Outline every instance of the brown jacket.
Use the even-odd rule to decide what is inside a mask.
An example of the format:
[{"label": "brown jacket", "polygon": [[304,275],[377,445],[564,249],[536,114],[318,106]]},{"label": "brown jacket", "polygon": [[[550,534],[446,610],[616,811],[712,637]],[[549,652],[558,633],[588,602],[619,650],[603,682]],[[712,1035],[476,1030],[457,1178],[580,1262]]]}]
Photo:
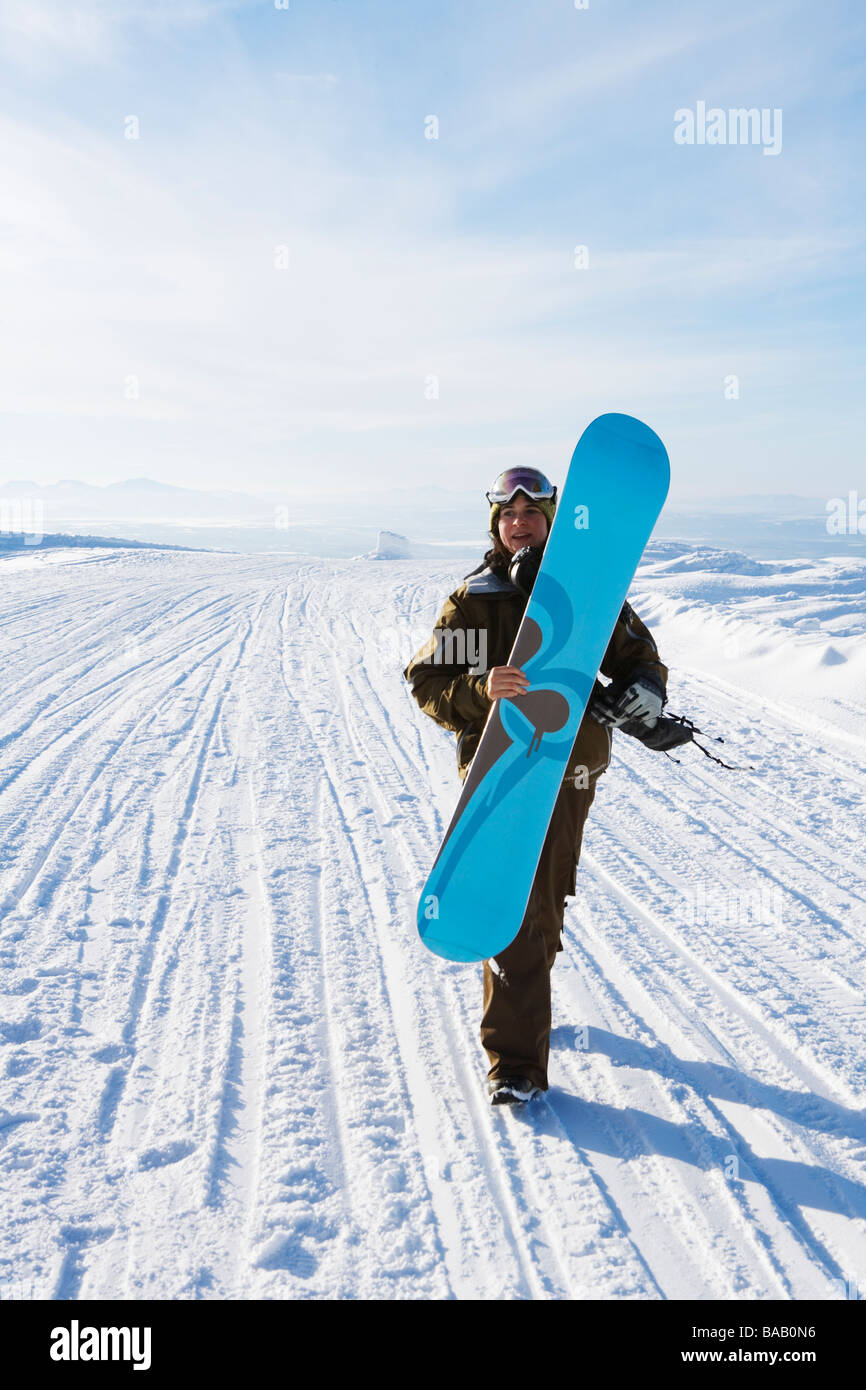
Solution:
[{"label": "brown jacket", "polygon": [[[442,726],[458,735],[457,752],[460,777],[464,778],[478,744],[492,702],[485,693],[486,673],[493,667],[507,664],[528,599],[499,573],[488,568],[464,581],[446,600],[431,638],[414,656],[403,673],[420,708]],[[661,663],[653,637],[627,602],[621,611],[600,667],[607,679],[647,672],[665,689],[668,669]],[[591,783],[608,767],[611,751],[611,732],[586,714],[582,720],[564,776],[568,778],[584,767]],[[593,693],[603,688],[596,680]]]}]

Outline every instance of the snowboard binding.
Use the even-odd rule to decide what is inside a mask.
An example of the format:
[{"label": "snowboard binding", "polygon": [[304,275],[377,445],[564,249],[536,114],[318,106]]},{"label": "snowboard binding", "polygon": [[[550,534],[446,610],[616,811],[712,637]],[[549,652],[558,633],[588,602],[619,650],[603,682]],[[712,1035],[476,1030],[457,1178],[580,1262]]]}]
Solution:
[{"label": "snowboard binding", "polygon": [[[655,751],[660,751],[671,757],[670,750],[691,741],[705,756],[728,770],[755,770],[753,766],[730,765],[704,747],[694,736],[698,733],[723,744],[724,740],[721,736],[707,735],[690,720],[683,715],[661,715],[651,729],[641,721],[635,720],[620,726],[623,732],[638,739],[647,747]],[[680,763],[681,759],[673,758],[670,760]]]}]

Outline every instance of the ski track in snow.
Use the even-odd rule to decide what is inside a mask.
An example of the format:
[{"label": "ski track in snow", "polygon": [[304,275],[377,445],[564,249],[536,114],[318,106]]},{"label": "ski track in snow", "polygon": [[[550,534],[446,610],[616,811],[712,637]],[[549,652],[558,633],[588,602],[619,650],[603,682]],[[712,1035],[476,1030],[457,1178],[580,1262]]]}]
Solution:
[{"label": "ski track in snow", "polygon": [[[372,563],[124,551],[2,574],[0,684],[0,1186],[7,1215],[0,1264],[2,1298],[830,1298],[866,1284],[866,889],[863,882],[863,703],[848,686],[838,700],[798,705],[716,669],[674,669],[670,703],[726,737],[723,754],[756,770],[728,773],[686,747],[679,767],[619,736],[588,821],[576,899],[567,908],[564,950],[555,968],[551,1091],[523,1112],[488,1107],[479,1037],[481,971],[432,958],[415,937],[414,904],[458,795],[452,739],[418,712],[399,673],[457,578],[414,562]],[[634,601],[655,602],[671,645],[688,651],[689,607],[671,599],[670,565],[661,592],[642,571]],[[838,620],[841,603],[802,584],[791,601]],[[856,598],[850,568],[839,591],[849,627]]]}]

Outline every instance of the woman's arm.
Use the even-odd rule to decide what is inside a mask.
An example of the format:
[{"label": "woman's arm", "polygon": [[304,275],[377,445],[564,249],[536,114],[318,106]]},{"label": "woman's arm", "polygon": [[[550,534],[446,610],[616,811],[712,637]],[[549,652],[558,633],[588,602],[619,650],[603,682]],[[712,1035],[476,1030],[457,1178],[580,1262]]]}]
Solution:
[{"label": "woman's arm", "polygon": [[644,673],[665,693],[668,673],[667,667],[661,662],[655,642],[648,629],[628,603],[624,603],[601,664],[601,671],[603,675],[616,681],[625,679],[632,680]]},{"label": "woman's arm", "polygon": [[458,599],[453,595],[445,602],[432,635],[411,660],[403,673],[420,708],[442,726],[458,734],[470,723],[485,720],[492,703],[486,692],[487,671],[471,668],[469,657],[475,654],[478,630],[469,623]]}]

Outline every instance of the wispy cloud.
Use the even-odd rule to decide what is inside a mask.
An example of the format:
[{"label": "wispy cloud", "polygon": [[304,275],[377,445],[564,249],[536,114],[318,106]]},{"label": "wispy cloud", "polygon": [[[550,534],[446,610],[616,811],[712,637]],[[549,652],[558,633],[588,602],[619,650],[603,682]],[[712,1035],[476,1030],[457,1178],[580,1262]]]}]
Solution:
[{"label": "wispy cloud", "polygon": [[277,72],[272,75],[277,85],[284,84],[288,86],[305,84],[327,86],[334,86],[340,81],[339,77],[332,73],[289,73]]},{"label": "wispy cloud", "polygon": [[[55,101],[48,79],[0,122],[0,168],[6,212],[0,243],[6,329],[0,356],[6,472],[52,477],[71,471],[70,455],[85,458],[93,481],[169,467],[171,480],[232,485],[241,458],[246,485],[268,486],[313,463],[333,487],[367,461],[385,486],[431,464],[457,479],[498,452],[555,461],[585,419],[605,408],[633,409],[666,426],[674,446],[700,448],[696,477],[734,468],[805,467],[812,420],[838,419],[850,394],[851,352],[842,320],[855,301],[844,290],[862,281],[862,208],[841,186],[847,155],[837,152],[832,189],[790,132],[780,159],[747,162],[750,151],[675,151],[667,115],[693,78],[708,92],[733,61],[757,11],[741,9],[709,24],[685,7],[662,27],[626,4],[634,25],[613,45],[605,11],[591,43],[568,55],[543,32],[515,77],[515,28],[472,90],[458,86],[439,142],[425,140],[423,122],[441,76],[409,33],[410,67],[383,51],[349,6],[270,17],[238,5],[123,6],[127,19],[149,9],[151,28],[134,91],[143,137],[123,139],[129,73],[108,75],[95,103]],[[37,49],[40,26],[73,67],[129,38],[102,4],[79,6],[88,23],[77,34],[66,7],[37,3],[23,20],[18,6],[0,0],[0,23]],[[832,140],[833,124],[816,108],[810,130]],[[164,36],[180,23],[203,27],[175,44]],[[733,374],[743,386],[738,401],[725,400],[722,383]],[[574,243],[586,239],[589,267],[574,265]],[[467,31],[478,49],[490,31],[485,20]],[[522,6],[505,7],[512,25],[530,24]],[[839,442],[836,467],[842,484],[849,444]],[[402,13],[381,2],[372,9],[395,23]],[[646,137],[647,101],[661,123]],[[775,50],[773,73],[783,80],[786,60]],[[632,160],[626,175],[610,151]],[[445,3],[439,22],[457,24]]]},{"label": "wispy cloud", "polygon": [[114,0],[5,0],[0,0],[0,31],[8,54],[10,50],[17,61],[39,67],[60,60],[80,59],[90,64],[108,64],[133,30],[140,29],[156,33],[203,25],[218,17],[241,11],[251,0],[127,0],[121,5]]}]

